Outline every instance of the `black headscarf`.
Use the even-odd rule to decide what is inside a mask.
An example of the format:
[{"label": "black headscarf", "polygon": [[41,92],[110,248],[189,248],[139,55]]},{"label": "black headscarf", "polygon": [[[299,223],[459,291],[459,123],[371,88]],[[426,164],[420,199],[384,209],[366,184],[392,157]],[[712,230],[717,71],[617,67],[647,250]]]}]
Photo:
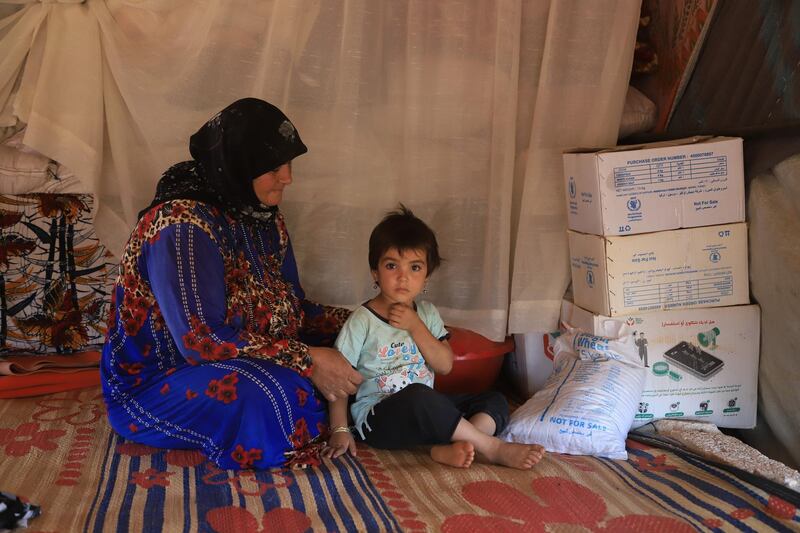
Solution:
[{"label": "black headscarf", "polygon": [[272,171],[307,151],[296,129],[283,112],[268,102],[254,98],[243,98],[231,104],[209,120],[190,139],[190,153],[194,160],[175,164],[163,174],[158,184],[155,197],[149,206],[139,213],[139,218],[154,206],[170,200],[181,199],[196,200],[219,207],[233,218],[254,223],[269,223],[278,207],[261,205],[253,189],[252,181],[267,172]]}]

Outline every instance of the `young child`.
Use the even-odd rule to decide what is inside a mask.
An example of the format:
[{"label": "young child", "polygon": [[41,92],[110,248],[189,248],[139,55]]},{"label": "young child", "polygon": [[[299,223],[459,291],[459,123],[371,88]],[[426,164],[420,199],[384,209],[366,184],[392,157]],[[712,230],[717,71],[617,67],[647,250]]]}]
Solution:
[{"label": "young child", "polygon": [[[430,454],[435,461],[456,467],[469,468],[477,453],[490,462],[521,469],[529,469],[540,460],[544,452],[541,446],[505,442],[495,437],[508,423],[508,406],[503,396],[496,392],[468,395],[445,395],[433,389],[434,373],[447,374],[452,368],[453,354],[447,341],[448,334],[436,308],[427,301],[415,302],[415,298],[425,290],[427,279],[440,264],[436,237],[429,227],[401,203],[399,209],[390,213],[374,228],[369,241],[369,262],[378,295],[355,310],[344,326],[335,345],[365,378],[350,409],[361,440],[376,448],[399,449],[420,445],[433,445]],[[329,403],[331,433],[324,456],[337,457],[348,451],[356,455],[355,439],[347,424],[347,399]]]}]

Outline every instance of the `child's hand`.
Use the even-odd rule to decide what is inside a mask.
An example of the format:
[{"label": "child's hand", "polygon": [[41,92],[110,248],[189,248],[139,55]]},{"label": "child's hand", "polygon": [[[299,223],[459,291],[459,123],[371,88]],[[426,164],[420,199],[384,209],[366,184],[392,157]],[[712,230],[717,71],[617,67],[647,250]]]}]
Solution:
[{"label": "child's hand", "polygon": [[323,457],[330,458],[336,458],[349,451],[354,458],[357,454],[357,452],[355,440],[352,434],[348,432],[338,432],[332,434],[328,440],[328,442],[322,453]]},{"label": "child's hand", "polygon": [[413,308],[401,303],[396,303],[389,306],[388,317],[389,324],[397,328],[410,332],[414,329],[420,326],[424,326],[416,311]]}]

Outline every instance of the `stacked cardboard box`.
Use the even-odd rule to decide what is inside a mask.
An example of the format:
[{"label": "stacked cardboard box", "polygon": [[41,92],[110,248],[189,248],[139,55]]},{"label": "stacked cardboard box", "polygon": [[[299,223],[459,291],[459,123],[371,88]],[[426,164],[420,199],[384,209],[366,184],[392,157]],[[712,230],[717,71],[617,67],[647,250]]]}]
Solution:
[{"label": "stacked cardboard box", "polygon": [[649,372],[634,427],[659,418],[703,419],[724,427],[751,427],[755,426],[759,335],[759,308],[749,304],[747,229],[744,219],[744,185],[741,138],[698,137],[663,143],[620,147],[604,150],[577,150],[564,153],[564,164],[574,305],[566,300],[562,307],[562,322],[601,335],[615,335],[624,324],[634,332],[639,353]]}]

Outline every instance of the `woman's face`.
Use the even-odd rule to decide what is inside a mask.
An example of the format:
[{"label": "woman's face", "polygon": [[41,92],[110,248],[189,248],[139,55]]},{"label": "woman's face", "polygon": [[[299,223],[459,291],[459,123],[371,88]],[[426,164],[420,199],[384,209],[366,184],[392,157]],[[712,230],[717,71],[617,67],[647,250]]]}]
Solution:
[{"label": "woman's face", "polygon": [[260,202],[265,205],[272,206],[278,205],[282,199],[283,189],[292,182],[292,166],[290,161],[273,170],[261,175],[253,180],[253,188],[256,195]]}]

